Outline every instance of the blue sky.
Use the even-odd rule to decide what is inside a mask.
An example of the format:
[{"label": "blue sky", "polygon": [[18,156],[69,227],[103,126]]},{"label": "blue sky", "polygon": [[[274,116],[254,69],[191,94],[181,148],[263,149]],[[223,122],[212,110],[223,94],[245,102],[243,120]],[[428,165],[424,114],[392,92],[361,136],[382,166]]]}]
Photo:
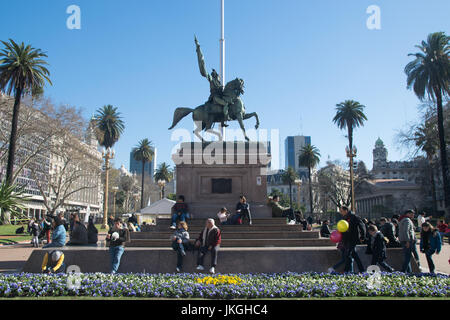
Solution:
[{"label": "blue sky", "polygon": [[[226,0],[226,29],[227,81],[239,76],[245,80],[246,88],[243,100],[249,112],[258,111],[263,129],[280,129],[280,148],[282,152],[286,135],[302,134],[311,136],[313,144],[320,149],[323,165],[327,158],[345,160],[346,135],[332,123],[336,104],[347,99],[354,99],[365,105],[368,122],[355,132],[355,143],[358,148],[358,158],[372,168],[372,150],[378,135],[383,139],[389,150],[389,160],[403,160],[406,154],[397,149],[394,139],[396,132],[408,123],[417,119],[419,102],[412,92],[407,90],[404,66],[412,59],[406,55],[417,50],[413,47],[433,31],[450,31],[450,0],[348,0],[344,1],[322,0],[311,1],[291,0]],[[22,0],[5,3],[0,12],[0,38],[26,42],[47,52],[53,86],[46,87],[46,94],[56,102],[82,107],[86,116],[91,116],[102,105],[111,104],[119,108],[126,125],[124,135],[116,145],[116,166],[129,165],[129,152],[141,138],[149,138],[158,149],[158,162],[171,161],[170,154],[176,142],[171,141],[169,128],[175,107],[201,105],[209,96],[209,83],[199,74],[193,38],[195,33],[199,39],[209,72],[213,67],[219,70],[220,0],[131,0],[127,1],[99,0]],[[81,30],[68,30],[66,8],[73,3],[81,8]],[[381,10],[381,30],[368,30],[366,8],[377,4]],[[182,121],[178,127],[192,130],[191,117]],[[247,127],[253,127],[255,120],[248,120]],[[279,162],[284,165],[284,154]]]}]

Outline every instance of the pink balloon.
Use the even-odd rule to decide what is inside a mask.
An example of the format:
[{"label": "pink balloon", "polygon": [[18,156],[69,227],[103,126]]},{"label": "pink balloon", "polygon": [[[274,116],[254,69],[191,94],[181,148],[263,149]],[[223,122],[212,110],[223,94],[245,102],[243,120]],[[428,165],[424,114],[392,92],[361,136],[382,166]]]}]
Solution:
[{"label": "pink balloon", "polygon": [[339,231],[336,230],[332,231],[332,232],[330,236],[330,240],[335,243],[336,243],[340,242],[342,238],[342,234]]}]

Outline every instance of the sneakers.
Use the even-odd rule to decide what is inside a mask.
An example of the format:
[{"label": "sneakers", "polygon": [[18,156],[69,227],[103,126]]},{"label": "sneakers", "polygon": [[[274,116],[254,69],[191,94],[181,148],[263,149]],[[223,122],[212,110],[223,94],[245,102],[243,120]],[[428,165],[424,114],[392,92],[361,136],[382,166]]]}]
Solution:
[{"label": "sneakers", "polygon": [[215,268],[213,267],[212,266],[209,270],[210,273],[213,274],[215,273]]},{"label": "sneakers", "polygon": [[295,220],[290,220],[288,224],[289,225],[295,225],[296,221],[295,223]]},{"label": "sneakers", "polygon": [[187,255],[186,254],[185,250],[180,250],[181,257],[182,255],[183,257]]},{"label": "sneakers", "polygon": [[181,270],[178,266],[176,269],[177,272],[180,272]]},{"label": "sneakers", "polygon": [[327,273],[332,273],[336,271],[331,267],[330,268],[329,267],[327,271],[329,272]]},{"label": "sneakers", "polygon": [[203,271],[204,269],[204,267],[200,265],[198,266],[197,266],[196,270]]},{"label": "sneakers", "polygon": [[177,227],[173,225],[169,227],[171,228],[169,229],[175,230],[176,228]]}]

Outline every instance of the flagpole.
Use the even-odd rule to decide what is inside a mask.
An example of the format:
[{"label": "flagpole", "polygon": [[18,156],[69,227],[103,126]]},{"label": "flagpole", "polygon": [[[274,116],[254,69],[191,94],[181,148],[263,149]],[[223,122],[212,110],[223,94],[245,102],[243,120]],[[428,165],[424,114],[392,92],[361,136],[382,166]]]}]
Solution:
[{"label": "flagpole", "polygon": [[[224,0],[221,0],[221,37],[220,41],[221,51],[221,58],[220,56],[221,61],[220,65],[221,67],[221,71],[220,69],[221,75],[221,82],[223,89],[225,86],[225,47],[224,26],[224,10],[225,12],[224,4]],[[222,137],[222,139],[225,140],[225,129],[223,126],[221,129]]]}]

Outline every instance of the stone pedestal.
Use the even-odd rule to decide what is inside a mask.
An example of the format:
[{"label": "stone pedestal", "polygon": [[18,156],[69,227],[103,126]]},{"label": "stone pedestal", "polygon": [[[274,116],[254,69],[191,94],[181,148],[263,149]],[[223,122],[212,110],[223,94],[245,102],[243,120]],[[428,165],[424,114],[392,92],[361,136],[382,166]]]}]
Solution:
[{"label": "stone pedestal", "polygon": [[267,204],[267,166],[270,161],[270,156],[264,143],[250,142],[214,142],[206,143],[196,142],[194,143],[182,143],[180,148],[172,157],[176,165],[176,194],[185,196],[186,202],[189,206],[191,214],[196,218],[216,217],[221,207],[225,207],[233,213],[241,195],[246,196],[253,217],[258,218],[271,217],[271,212]]}]

